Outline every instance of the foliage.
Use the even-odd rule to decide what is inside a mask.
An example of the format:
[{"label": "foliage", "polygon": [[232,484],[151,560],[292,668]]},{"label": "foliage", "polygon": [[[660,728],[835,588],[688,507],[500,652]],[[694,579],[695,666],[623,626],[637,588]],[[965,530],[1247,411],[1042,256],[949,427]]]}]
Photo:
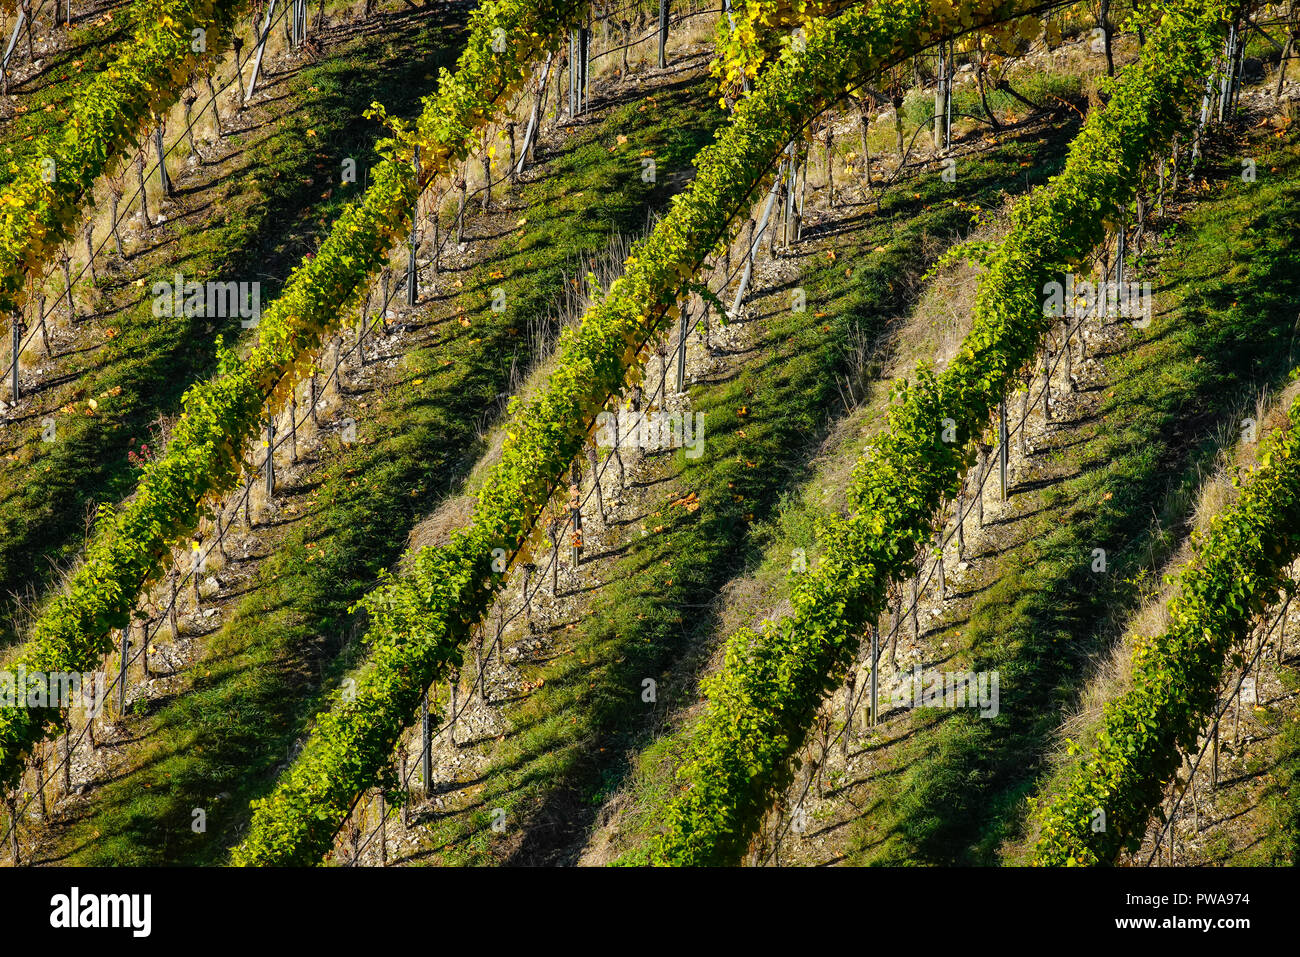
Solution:
[{"label": "foliage", "polygon": [[[471,33],[454,76],[443,70],[437,93],[427,98],[413,137],[423,150],[420,180],[409,163],[389,159],[375,167],[365,197],[345,209],[317,254],[306,259],[290,277],[281,296],[263,313],[252,353],[243,361],[230,349],[219,349],[219,375],[187,390],[167,449],[144,468],[135,494],[117,513],[103,506],[83,563],[70,577],[64,593],[53,600],[33,626],[32,637],[14,663],[35,672],[88,671],[112,648],[111,630],[127,625],[139,592],[165,565],[171,544],[191,533],[200,519],[205,499],[228,491],[237,480],[244,449],[255,436],[268,402],[274,410],[286,401],[297,380],[309,370],[313,351],[339,326],[391,249],[404,237],[419,187],[469,152],[479,129],[491,119],[495,106],[521,86],[528,67],[586,8],[579,0],[546,0],[536,3],[503,0],[480,7],[471,18]],[[63,727],[65,717],[53,711],[10,707],[0,711],[0,779],[15,782],[34,743]]]},{"label": "foliage", "polygon": [[787,49],[753,94],[738,105],[731,126],[697,157],[697,177],[649,237],[636,245],[623,274],[578,325],[561,336],[555,367],[544,387],[527,403],[511,400],[511,419],[500,457],[479,491],[470,526],[452,536],[450,543],[419,552],[410,575],[389,578],[360,604],[369,616],[372,659],[347,699],[340,695],[274,793],[258,807],[250,836],[234,855],[239,864],[303,863],[321,858],[358,794],[375,785],[407,718],[414,713],[424,688],[460,661],[459,645],[505,579],[492,569],[494,555],[524,560],[542,531],[535,523],[609,398],[641,372],[652,336],[679,315],[677,297],[737,216],[770,179],[775,160],[790,141],[802,135],[807,123],[862,78],[907,58],[959,23],[995,23],[1021,13],[1025,3],[968,0],[939,14],[924,0],[892,0],[811,25],[805,50]]},{"label": "foliage", "polygon": [[1131,688],[1105,705],[1097,742],[1055,795],[1035,809],[1039,830],[1032,860],[1037,865],[1074,866],[1110,863],[1122,849],[1135,850],[1171,776],[1178,770],[1184,751],[1195,751],[1206,717],[1216,704],[1226,657],[1243,647],[1254,623],[1264,614],[1272,596],[1295,591],[1288,569],[1300,551],[1300,398],[1290,406],[1288,427],[1275,431],[1261,447],[1258,469],[1233,481],[1242,492],[1232,506],[1214,518],[1204,537],[1194,537],[1194,556],[1178,577],[1178,591],[1168,604],[1168,626],[1162,634],[1142,640],[1133,653]]},{"label": "foliage", "polygon": [[[821,536],[823,559],[792,584],[793,614],[758,630],[743,628],[728,641],[722,670],[704,685],[710,703],[696,729],[678,776],[678,792],[665,810],[665,831],[624,863],[723,864],[739,858],[770,799],[791,781],[790,758],[800,745],[824,694],[837,685],[850,664],[860,632],[883,611],[888,584],[911,576],[917,555],[929,545],[934,514],[974,458],[967,442],[983,429],[991,410],[1036,349],[1051,320],[1045,317],[1041,292],[1052,277],[1083,262],[1105,236],[1107,220],[1130,201],[1150,158],[1180,127],[1230,18],[1229,4],[1217,0],[1179,0],[1151,15],[1143,61],[1127,68],[1111,87],[1109,103],[1089,116],[1059,177],[1014,207],[1011,234],[990,257],[975,306],[973,327],[958,355],[941,376],[922,369],[915,382],[900,384],[885,433],[869,442],[849,488],[851,515],[827,517]],[[942,442],[944,419],[955,422],[957,443]]]},{"label": "foliage", "polygon": [[187,76],[202,59],[215,56],[243,4],[242,0],[144,0],[131,11],[137,25],[130,39],[122,42],[116,55],[75,96],[63,126],[44,135],[35,149],[26,150],[10,169],[11,177],[0,198],[0,311],[9,312],[20,306],[25,273],[44,264],[70,235],[83,197],[118,155],[136,143],[150,121],[174,103]]}]

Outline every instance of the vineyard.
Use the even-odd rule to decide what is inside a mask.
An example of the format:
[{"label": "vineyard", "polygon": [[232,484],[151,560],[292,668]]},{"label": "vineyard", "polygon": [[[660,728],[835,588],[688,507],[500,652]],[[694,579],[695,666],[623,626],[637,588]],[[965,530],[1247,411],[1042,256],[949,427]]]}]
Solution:
[{"label": "vineyard", "polygon": [[0,0],[0,859],[16,868],[194,866],[766,866],[1257,867],[1300,864],[1300,430],[1300,8],[1291,0],[719,0]]}]

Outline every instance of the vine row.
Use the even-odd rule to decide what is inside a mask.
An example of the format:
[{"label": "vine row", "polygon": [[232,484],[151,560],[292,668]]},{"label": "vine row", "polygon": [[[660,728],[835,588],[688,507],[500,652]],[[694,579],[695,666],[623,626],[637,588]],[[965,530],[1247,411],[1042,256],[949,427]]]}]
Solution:
[{"label": "vine row", "polygon": [[0,197],[0,313],[21,307],[25,272],[42,265],[69,236],[83,197],[116,156],[134,144],[152,115],[162,113],[175,101],[187,75],[202,58],[216,55],[244,0],[142,0],[130,11],[137,25],[131,37],[121,43],[119,53],[82,89],[71,104],[66,123],[12,167],[12,177]]},{"label": "vine row", "polygon": [[[521,87],[532,60],[554,46],[588,6],[583,0],[495,0],[476,9],[455,75],[443,68],[436,93],[425,99],[423,112],[413,126],[393,122],[395,135],[382,146],[387,158],[370,171],[371,185],[362,198],[344,211],[317,253],[294,270],[279,297],[263,312],[252,351],[245,359],[219,344],[218,375],[188,389],[182,399],[182,411],[163,454],[143,469],[135,494],[119,511],[102,505],[84,561],[36,620],[31,638],[13,664],[40,673],[88,671],[112,646],[111,631],[128,625],[137,595],[161,570],[173,543],[195,529],[208,501],[235,486],[244,454],[268,408],[273,415],[289,398],[298,379],[311,370],[314,351],[342,323],[409,224],[415,202],[423,187],[471,152],[478,129],[490,122],[497,105]],[[0,708],[0,784],[13,785],[33,744],[63,727],[67,717],[52,709]],[[415,147],[421,149],[418,175],[410,159]]]},{"label": "vine row", "polygon": [[1030,801],[1038,832],[1031,863],[1049,866],[1081,866],[1111,863],[1121,850],[1136,850],[1153,811],[1161,804],[1165,784],[1181,765],[1183,751],[1195,751],[1203,724],[1217,701],[1226,658],[1244,645],[1254,623],[1281,589],[1291,594],[1290,565],[1300,553],[1300,402],[1298,398],[1289,409],[1287,426],[1274,431],[1261,448],[1258,468],[1233,482],[1241,491],[1235,503],[1214,519],[1203,537],[1194,538],[1193,557],[1179,575],[1177,590],[1168,607],[1169,625],[1162,634],[1142,640],[1133,652],[1132,687],[1104,706],[1096,743],[1067,776],[1060,790],[1041,802]]},{"label": "vine row", "polygon": [[401,732],[430,683],[461,663],[461,646],[472,624],[484,615],[512,560],[526,561],[544,533],[535,523],[609,398],[640,375],[652,336],[679,315],[678,297],[709,254],[722,245],[735,218],[771,180],[781,151],[819,114],[863,78],[902,62],[949,32],[1023,16],[1043,5],[1016,0],[960,0],[941,15],[928,0],[884,0],[808,26],[806,44],[795,50],[787,40],[780,59],[736,109],[731,125],[696,158],[696,178],[649,237],[635,245],[624,272],[577,326],[562,335],[554,370],[538,393],[526,403],[513,399],[501,456],[480,487],[468,527],[453,533],[446,544],[421,550],[404,576],[390,575],[360,603],[368,618],[369,661],[334,699],[309,740],[270,796],[257,804],[249,837],[235,851],[234,862],[245,865],[319,862],[358,795],[378,785],[395,791],[389,758]]},{"label": "vine row", "polygon": [[1235,7],[1224,0],[1176,0],[1144,14],[1147,42],[1141,61],[1126,68],[1108,90],[1109,103],[1091,113],[1071,148],[1062,174],[1013,208],[1011,234],[987,256],[970,332],[956,358],[940,376],[923,367],[914,381],[896,387],[886,429],[868,444],[847,490],[851,515],[826,517],[820,532],[821,560],[791,583],[792,615],[758,629],[742,628],[727,641],[722,671],[703,683],[709,705],[691,732],[674,794],[662,811],[664,830],[622,859],[623,863],[724,864],[740,858],[772,797],[792,781],[791,763],[825,694],[837,686],[854,659],[859,633],[885,610],[887,586],[911,576],[916,556],[930,545],[933,519],[945,498],[954,494],[974,455],[970,439],[982,431],[992,409],[1036,350],[1053,317],[1045,315],[1044,292],[1048,282],[1081,263],[1106,236],[1107,222],[1131,201],[1151,158],[1184,124]]}]

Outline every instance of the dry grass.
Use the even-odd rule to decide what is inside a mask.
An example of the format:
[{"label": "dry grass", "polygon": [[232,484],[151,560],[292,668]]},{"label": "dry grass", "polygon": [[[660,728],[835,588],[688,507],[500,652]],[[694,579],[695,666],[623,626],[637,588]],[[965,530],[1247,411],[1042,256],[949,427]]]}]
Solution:
[{"label": "dry grass", "polygon": [[[1256,420],[1253,439],[1243,427],[1241,432],[1225,427],[1218,436],[1220,451],[1215,468],[1202,478],[1191,512],[1189,534],[1161,570],[1161,586],[1119,626],[1120,634],[1108,653],[1091,661],[1092,674],[1085,683],[1073,710],[1063,718],[1048,759],[1047,784],[1039,795],[1040,802],[1049,799],[1063,770],[1075,760],[1068,750],[1067,740],[1086,750],[1095,743],[1105,704],[1131,690],[1133,655],[1142,643],[1162,633],[1168,624],[1168,604],[1178,590],[1177,575],[1194,560],[1191,537],[1205,534],[1212,522],[1236,501],[1238,490],[1233,485],[1233,478],[1241,471],[1256,468],[1261,441],[1272,432],[1290,425],[1288,410],[1300,391],[1300,382],[1293,382],[1272,397],[1263,392],[1226,422]],[[1037,841],[1031,822],[1030,832],[1004,849],[1006,859],[1019,859]]]}]

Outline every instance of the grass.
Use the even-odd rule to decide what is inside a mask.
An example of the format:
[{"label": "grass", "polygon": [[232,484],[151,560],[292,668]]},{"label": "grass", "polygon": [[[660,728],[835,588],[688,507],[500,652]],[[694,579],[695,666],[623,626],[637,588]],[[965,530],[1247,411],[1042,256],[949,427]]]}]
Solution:
[{"label": "grass", "polygon": [[[965,710],[928,713],[891,757],[867,812],[854,826],[852,863],[988,864],[996,862],[1000,845],[1016,835],[1060,720],[1082,686],[1089,656],[1105,650],[1107,622],[1138,602],[1185,527],[1200,477],[1218,452],[1218,434],[1246,398],[1283,378],[1292,364],[1293,326],[1290,304],[1300,292],[1300,272],[1289,242],[1290,225],[1300,208],[1300,155],[1290,140],[1260,160],[1261,168],[1276,170],[1253,186],[1240,183],[1233,160],[1209,172],[1219,193],[1195,208],[1159,256],[1160,315],[1129,352],[1113,359],[1112,382],[1097,420],[1078,424],[1071,447],[1060,455],[1073,476],[1033,494],[1019,510],[1030,517],[1024,539],[997,559],[996,579],[977,595],[967,621],[949,624],[930,640],[962,649],[950,668],[1000,672],[1002,707],[998,718],[983,721]],[[1107,550],[1108,570],[1103,578],[1090,571],[1092,548]]]},{"label": "grass", "polygon": [[1244,866],[1300,864],[1300,723],[1294,711],[1294,696],[1300,688],[1300,676],[1292,664],[1281,670],[1283,689],[1292,695],[1291,707],[1271,709],[1269,717],[1279,730],[1259,760],[1269,769],[1269,775],[1259,800],[1263,825],[1262,840],[1239,860]]},{"label": "grass", "polygon": [[[323,702],[323,694],[355,660],[348,607],[370,588],[380,568],[390,566],[401,556],[406,534],[464,476],[481,446],[475,425],[509,383],[513,358],[526,359],[526,329],[554,312],[558,291],[577,258],[603,253],[614,234],[641,228],[648,208],[664,205],[670,172],[685,169],[721,119],[699,91],[681,84],[655,101],[620,105],[598,126],[574,129],[562,153],[546,162],[544,178],[523,188],[526,225],[497,241],[494,258],[460,278],[464,286],[442,307],[467,319],[468,327],[448,321],[455,334],[404,359],[399,382],[372,401],[354,446],[332,449],[315,483],[311,516],[288,533],[226,625],[208,640],[191,689],[150,716],[127,773],[102,787],[89,817],[74,823],[64,843],[83,864],[220,863],[248,818],[248,801],[270,790],[278,764]],[[641,182],[639,153],[652,148],[660,171],[658,186]],[[192,807],[208,807],[208,834],[195,836],[189,827]],[[506,290],[506,312],[491,312],[492,290]]]},{"label": "grass", "polygon": [[[834,245],[834,261],[821,249],[800,280],[807,297],[807,312],[790,312],[790,287],[772,292],[778,310],[762,317],[755,359],[722,382],[691,389],[692,408],[705,418],[705,455],[692,461],[679,452],[663,467],[673,475],[659,509],[642,520],[648,535],[634,538],[607,574],[599,595],[586,605],[547,665],[525,670],[524,679],[545,682],[509,717],[512,728],[492,749],[488,766],[466,812],[432,821],[428,843],[443,864],[514,863],[537,863],[582,836],[597,809],[629,774],[629,755],[647,746],[651,724],[685,699],[694,680],[688,652],[707,645],[717,626],[712,604],[720,589],[764,547],[751,533],[803,477],[805,456],[828,427],[828,409],[839,402],[839,376],[846,370],[853,331],[877,332],[907,301],[898,277],[926,269],[934,236],[951,236],[969,225],[969,213],[952,201],[998,205],[1004,191],[1024,188],[1023,160],[1032,154],[1038,161],[1032,178],[1049,176],[1064,142],[1059,127],[1050,142],[1013,141],[968,162],[957,187],[929,174],[885,197],[880,217],[861,214],[860,229]],[[523,828],[522,843],[508,851],[489,826],[493,808],[506,810],[512,830]],[[653,709],[641,700],[642,679],[656,677],[659,702]],[[697,511],[666,504],[690,493],[699,497]]]},{"label": "grass", "polygon": [[[378,161],[372,145],[383,133],[379,125],[356,118],[376,97],[384,96],[390,111],[405,117],[418,111],[418,97],[440,67],[453,62],[462,26],[455,18],[440,29],[399,17],[405,28],[359,40],[335,56],[303,68],[291,81],[277,126],[257,140],[252,133],[201,210],[172,220],[148,236],[149,249],[133,264],[133,274],[144,273],[142,290],[122,279],[106,290],[115,305],[103,319],[105,343],[97,349],[64,357],[58,370],[67,383],[58,387],[55,442],[41,442],[41,420],[31,416],[18,443],[0,461],[0,596],[43,592],[83,546],[87,509],[100,502],[116,502],[135,488],[136,472],[127,455],[144,441],[152,444],[151,425],[159,416],[176,414],[185,387],[215,370],[217,336],[240,337],[239,318],[154,317],[147,292],[156,279],[169,280],[179,271],[190,277],[262,282],[262,303],[274,297],[288,271],[312,248],[347,202],[359,196],[364,184],[338,184],[339,156],[354,156],[361,171]],[[6,615],[0,628],[0,644],[13,641],[21,623]]]},{"label": "grass", "polygon": [[[12,116],[0,124],[0,188],[5,187],[19,168],[39,161],[35,154],[43,137],[59,131],[68,114],[68,105],[114,56],[114,45],[134,29],[130,7],[112,12],[112,20],[102,18],[74,27],[60,51],[43,58],[45,62],[36,76],[24,83],[11,85],[11,95],[17,99]],[[15,48],[15,54],[26,49],[24,36]]]}]

